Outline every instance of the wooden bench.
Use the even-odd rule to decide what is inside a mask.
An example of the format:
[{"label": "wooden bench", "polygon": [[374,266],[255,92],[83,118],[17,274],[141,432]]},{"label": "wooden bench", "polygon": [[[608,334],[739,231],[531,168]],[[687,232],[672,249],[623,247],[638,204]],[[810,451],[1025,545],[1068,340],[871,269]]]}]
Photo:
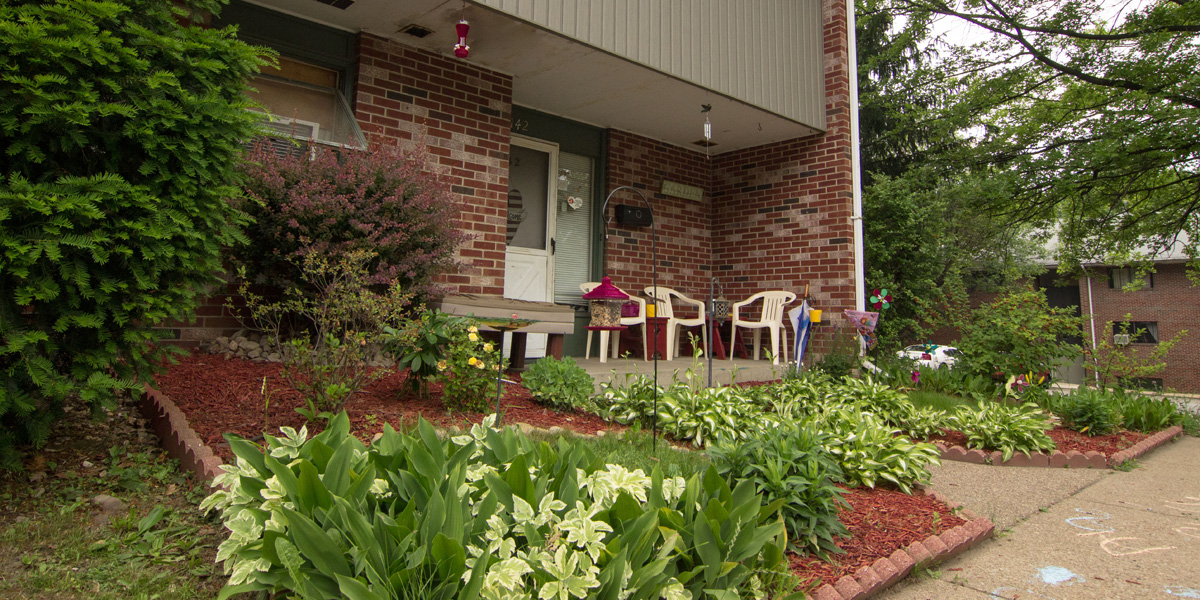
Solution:
[{"label": "wooden bench", "polygon": [[[482,318],[508,318],[513,317],[538,321],[529,326],[513,332],[510,350],[510,369],[523,370],[527,335],[531,333],[548,333],[547,354],[562,359],[564,335],[574,333],[575,310],[571,307],[547,302],[530,301],[466,294],[446,296],[441,303],[440,310],[446,313],[465,316],[470,315]],[[500,333],[493,328],[482,326],[482,330]]]}]

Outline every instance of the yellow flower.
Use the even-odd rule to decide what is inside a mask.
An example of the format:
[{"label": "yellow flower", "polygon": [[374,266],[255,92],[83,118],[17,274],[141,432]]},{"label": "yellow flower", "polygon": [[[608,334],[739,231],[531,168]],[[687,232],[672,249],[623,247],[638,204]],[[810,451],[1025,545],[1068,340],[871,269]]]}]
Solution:
[{"label": "yellow flower", "polygon": [[492,343],[489,342],[484,344],[484,348],[483,346],[485,352],[490,352],[494,349]]},{"label": "yellow flower", "polygon": [[473,325],[468,327],[468,332],[473,333],[477,333],[478,331],[478,327]]},{"label": "yellow flower", "polygon": [[477,362],[481,362],[474,357],[470,357],[468,360],[468,364],[471,365],[476,365]]},{"label": "yellow flower", "polygon": [[447,364],[445,360],[440,360],[437,364],[437,368],[439,371],[443,371],[447,368]]},{"label": "yellow flower", "polygon": [[476,361],[475,365],[477,369],[484,369],[485,365],[483,361]]},{"label": "yellow flower", "polygon": [[475,342],[479,339],[477,334],[475,333],[469,333],[468,338],[471,342]]}]

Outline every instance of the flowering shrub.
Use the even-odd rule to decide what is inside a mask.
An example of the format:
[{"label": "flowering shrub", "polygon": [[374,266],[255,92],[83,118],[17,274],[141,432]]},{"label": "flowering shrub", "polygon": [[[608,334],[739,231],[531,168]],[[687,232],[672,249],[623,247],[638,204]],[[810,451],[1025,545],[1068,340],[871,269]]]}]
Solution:
[{"label": "flowering shrub", "polygon": [[534,443],[512,430],[490,429],[493,420],[474,426],[469,434],[443,439],[423,420],[411,436],[386,427],[380,439],[368,447],[348,433],[349,421],[343,412],[317,437],[285,428],[283,437],[267,436],[265,450],[233,435],[226,436],[237,459],[215,482],[220,488],[201,504],[203,510],[217,509],[230,535],[217,552],[231,578],[221,597],[253,591],[281,592],[296,598],[467,598],[504,599],[633,598],[677,600],[766,597],[768,584],[785,568],[783,526],[771,517],[779,502],[765,507],[748,481],[732,488],[713,471],[686,479],[602,464],[586,446],[561,438],[556,445]]},{"label": "flowering shrub", "polygon": [[438,377],[443,385],[443,401],[447,408],[455,410],[470,410],[478,412],[487,412],[490,398],[494,398],[497,377],[503,366],[500,348],[480,336],[478,328],[471,320],[465,319],[446,329],[447,342],[444,348],[444,359],[437,363]]},{"label": "flowering shrub", "polygon": [[451,342],[451,333],[458,328],[465,327],[466,318],[452,315],[434,310],[422,310],[419,318],[406,322],[401,328],[384,327],[384,348],[395,359],[398,370],[409,369],[408,381],[414,391],[424,397],[428,397],[428,382],[436,377],[446,366],[444,350]]},{"label": "flowering shrub", "polygon": [[246,177],[245,192],[250,200],[240,207],[257,221],[247,232],[250,244],[235,250],[235,255],[253,277],[263,276],[269,283],[289,283],[297,277],[290,260],[310,250],[335,257],[351,250],[368,250],[378,255],[368,266],[372,283],[398,282],[406,289],[423,297],[433,290],[432,277],[453,267],[453,252],[469,237],[459,229],[459,207],[446,182],[427,170],[424,152],[406,153],[393,146],[375,146],[365,152],[349,151],[337,152],[314,145],[312,160],[308,154],[281,156],[260,145],[242,166]]}]

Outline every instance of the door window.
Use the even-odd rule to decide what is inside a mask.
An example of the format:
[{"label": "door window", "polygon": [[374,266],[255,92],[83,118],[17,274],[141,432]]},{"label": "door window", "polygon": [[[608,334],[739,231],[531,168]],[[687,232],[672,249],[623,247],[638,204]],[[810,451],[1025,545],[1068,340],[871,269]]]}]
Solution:
[{"label": "door window", "polygon": [[542,250],[547,249],[547,212],[549,153],[513,144],[510,148],[510,161],[508,205],[508,245],[512,247]]}]

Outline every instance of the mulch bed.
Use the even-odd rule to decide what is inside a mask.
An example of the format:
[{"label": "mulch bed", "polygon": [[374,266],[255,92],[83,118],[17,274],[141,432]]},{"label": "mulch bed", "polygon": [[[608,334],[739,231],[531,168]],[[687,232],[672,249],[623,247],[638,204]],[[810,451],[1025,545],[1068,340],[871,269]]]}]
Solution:
[{"label": "mulch bed", "polygon": [[[228,431],[249,439],[261,438],[263,428],[264,376],[269,403],[269,425],[273,431],[284,425],[299,428],[307,422],[293,409],[303,404],[301,394],[289,388],[280,374],[281,364],[256,362],[198,352],[181,358],[157,379],[157,386],[185,413],[192,428],[213,451],[227,461],[233,457],[222,435]],[[964,522],[941,502],[920,494],[908,495],[891,489],[849,489],[844,496],[851,506],[842,510],[842,519],[853,536],[837,543],[846,552],[833,556],[830,563],[813,557],[789,555],[792,570],[806,585],[815,588],[822,582],[830,583],[912,543],[943,532]],[[367,440],[390,422],[394,427],[413,423],[419,416],[440,427],[463,426],[480,422],[486,414],[470,412],[451,412],[443,407],[441,387],[431,383],[429,399],[415,398],[404,374],[391,373],[375,382],[345,403],[354,433]],[[590,414],[554,412],[535,403],[525,387],[506,384],[502,402],[504,423],[523,422],[541,428],[556,426],[582,433],[625,429]],[[320,428],[318,423],[309,424],[310,433]]]},{"label": "mulch bed", "polygon": [[[1129,448],[1150,436],[1150,434],[1128,431],[1121,431],[1111,434],[1091,437],[1076,431],[1059,426],[1055,426],[1052,430],[1048,430],[1047,434],[1055,441],[1058,450],[1064,453],[1072,451],[1078,451],[1084,453],[1091,451],[1097,451],[1109,457],[1116,453]],[[959,431],[944,429],[942,435],[932,436],[928,441],[941,441],[950,446],[958,445],[967,448],[967,437]]]},{"label": "mulch bed", "polygon": [[814,589],[822,583],[836,583],[842,576],[851,575],[862,567],[872,565],[878,558],[890,556],[895,550],[932,535],[938,535],[965,522],[943,503],[922,494],[908,495],[895,490],[859,488],[848,490],[844,497],[851,506],[841,510],[840,519],[847,527],[853,537],[837,542],[844,553],[831,556],[831,563],[812,556],[789,555],[790,566],[795,574],[802,579],[801,587]]}]

